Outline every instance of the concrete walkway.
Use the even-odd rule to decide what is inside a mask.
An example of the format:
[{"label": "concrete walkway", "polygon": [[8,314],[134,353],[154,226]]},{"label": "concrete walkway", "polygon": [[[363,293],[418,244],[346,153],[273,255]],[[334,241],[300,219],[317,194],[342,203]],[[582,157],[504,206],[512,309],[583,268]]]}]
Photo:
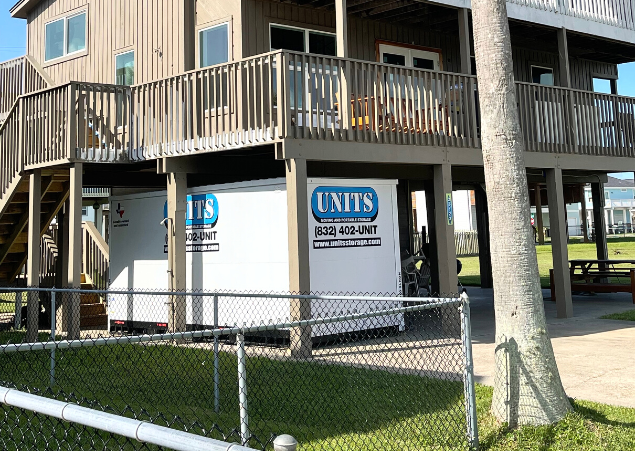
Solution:
[{"label": "concrete walkway", "polygon": [[[574,398],[635,408],[635,322],[598,319],[603,315],[635,308],[630,293],[589,296],[574,296],[574,317],[566,320],[557,319],[555,302],[545,302],[548,327],[561,377],[567,394]],[[493,385],[494,375],[494,344],[495,332],[492,290],[468,287],[472,309],[472,331],[476,381],[486,385]],[[549,290],[543,290],[543,295],[548,298]]]}]

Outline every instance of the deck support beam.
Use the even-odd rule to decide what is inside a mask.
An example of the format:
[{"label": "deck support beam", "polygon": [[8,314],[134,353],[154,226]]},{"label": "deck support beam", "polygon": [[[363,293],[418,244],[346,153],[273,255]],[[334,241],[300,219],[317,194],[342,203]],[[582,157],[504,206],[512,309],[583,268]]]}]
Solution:
[{"label": "deck support beam", "polygon": [[454,230],[454,216],[452,200],[452,187],[451,164],[434,165],[433,172],[434,198],[434,216],[436,243],[439,284],[439,295],[449,295],[457,292],[458,280],[457,274],[455,241]]},{"label": "deck support beam", "polygon": [[562,171],[560,168],[546,169],[546,175],[552,250],[557,314],[557,318],[569,318],[573,316],[571,285],[568,260],[567,233],[564,192],[562,177]]},{"label": "deck support beam", "polygon": [[[70,169],[69,192],[68,210],[66,214],[68,223],[68,272],[67,287],[72,288],[81,288],[82,256],[82,201],[83,167],[82,163],[75,163]],[[75,339],[79,338],[80,332],[80,307],[81,299],[76,295],[64,295],[62,301],[63,317],[62,326],[62,330],[66,332],[69,339]]]},{"label": "deck support beam", "polygon": [[[337,58],[348,58],[348,33],[347,10],[347,0],[335,0],[336,24],[336,34]],[[352,131],[350,128],[350,100],[350,93],[348,87],[348,80],[350,80],[350,72],[349,63],[345,62],[343,67],[341,68],[342,74],[340,85],[340,123],[341,129],[347,132],[349,140],[352,135]]]},{"label": "deck support beam", "polygon": [[538,240],[539,245],[545,245],[544,232],[543,218],[542,211],[542,207],[541,188],[539,184],[535,184],[535,203],[536,213],[535,220],[536,218],[535,225],[537,230]]},{"label": "deck support beam", "polygon": [[[170,291],[179,292],[185,292],[186,288],[186,232],[185,228],[187,200],[187,173],[167,173],[167,199],[168,211],[166,223],[168,231],[168,287]],[[170,300],[168,307],[168,328],[170,332],[186,331],[186,298],[182,295],[173,295]]]},{"label": "deck support beam", "polygon": [[[310,284],[309,242],[308,221],[307,165],[305,159],[290,159],[285,161],[286,169],[288,228],[289,276],[289,288],[292,293],[309,294],[311,289]],[[310,358],[312,352],[311,327],[290,329],[290,348],[292,356],[301,359]],[[291,321],[311,319],[311,300],[293,299],[290,306]]]},{"label": "deck support beam", "polygon": [[587,216],[588,216],[587,211],[586,199],[585,188],[585,183],[580,185],[581,209],[580,215],[581,219],[581,231],[583,238],[583,243],[589,243],[588,225]]},{"label": "deck support beam", "polygon": [[567,29],[563,27],[557,30],[558,49],[559,59],[559,81],[561,87],[570,88],[571,86],[571,82],[569,58],[567,34]]},{"label": "deck support beam", "polygon": [[607,232],[606,225],[604,207],[605,203],[603,182],[598,182],[594,183],[591,183],[591,187],[593,208],[594,237],[596,244],[597,260],[607,260],[608,256],[607,241],[606,236]]},{"label": "deck support beam", "polygon": [[466,8],[458,8],[458,14],[459,36],[460,53],[461,73],[465,74],[472,75],[471,52],[469,21],[469,10]]},{"label": "deck support beam", "polygon": [[[35,169],[29,176],[29,205],[27,261],[27,287],[39,287],[40,265],[40,248],[41,238],[40,233],[41,211],[41,169]],[[31,292],[28,294],[27,311],[27,331],[26,338],[27,342],[36,342],[38,337],[39,315],[39,292]]]},{"label": "deck support beam", "polygon": [[475,196],[477,223],[477,230],[479,253],[479,257],[481,288],[493,288],[493,277],[491,263],[491,253],[489,227],[489,220],[486,189],[480,184],[475,186]]}]

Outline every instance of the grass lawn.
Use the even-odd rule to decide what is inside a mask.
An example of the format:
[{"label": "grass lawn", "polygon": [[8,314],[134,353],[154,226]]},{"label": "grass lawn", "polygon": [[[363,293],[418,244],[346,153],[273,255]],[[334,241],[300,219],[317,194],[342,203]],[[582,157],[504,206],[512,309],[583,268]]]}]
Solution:
[{"label": "grass lawn", "polygon": [[[607,241],[608,251],[610,259],[616,259],[635,260],[635,237],[627,237],[613,238],[609,237]],[[480,286],[480,268],[478,256],[473,257],[460,257],[463,267],[459,278],[462,284],[468,286]],[[551,246],[548,244],[536,247],[538,264],[541,278],[541,284],[543,288],[549,288],[549,270],[553,268]],[[593,259],[597,258],[595,243],[589,243],[573,242],[568,245],[569,260],[580,259]]]},{"label": "grass lawn", "polygon": [[608,315],[602,316],[601,319],[623,320],[624,321],[635,321],[635,310],[630,310],[623,312],[610,314]]},{"label": "grass lawn", "polygon": [[[464,437],[463,389],[460,383],[384,371],[305,362],[301,363],[253,356],[247,361],[250,428],[265,443],[272,434],[290,433],[300,440],[300,450],[370,451],[375,450],[465,450]],[[135,417],[221,439],[236,440],[239,428],[237,372],[235,355],[220,353],[221,395],[220,414],[213,411],[212,363],[209,349],[155,345],[127,345],[107,348],[102,347],[56,351],[56,386],[46,394],[97,408],[108,406],[108,411]],[[510,431],[499,425],[489,413],[492,391],[490,387],[476,386],[481,450],[635,450],[635,410],[580,401],[574,403],[575,411],[558,425],[543,427],[526,427]],[[109,450],[114,444],[107,434],[97,436],[79,428],[73,428],[5,408],[5,419],[0,424],[0,439],[6,445],[12,444],[9,433],[16,435],[17,422],[22,433],[28,428],[34,433],[25,435],[20,449],[48,449],[44,440],[51,440],[51,424],[57,424],[56,437],[67,445],[72,441],[83,449],[93,440]],[[15,383],[18,387],[47,390],[49,352],[34,352],[0,356],[0,380]],[[0,334],[0,342],[21,341],[20,333]],[[139,445],[129,441],[125,449],[140,449]],[[263,448],[258,443],[252,442],[254,448]],[[216,424],[223,432],[213,429]]]}]

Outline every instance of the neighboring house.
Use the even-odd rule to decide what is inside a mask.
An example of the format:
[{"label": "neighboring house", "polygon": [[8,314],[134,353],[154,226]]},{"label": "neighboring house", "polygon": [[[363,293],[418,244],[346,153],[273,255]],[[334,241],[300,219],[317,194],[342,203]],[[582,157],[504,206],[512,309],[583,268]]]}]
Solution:
[{"label": "neighboring house", "polygon": [[[606,232],[610,234],[633,233],[633,215],[635,211],[635,184],[633,179],[620,179],[608,175],[608,180],[604,185],[604,219]],[[582,236],[582,225],[581,221],[582,213],[581,202],[567,204],[567,223],[569,236]],[[590,231],[595,227],[593,215],[593,200],[590,186],[585,186],[584,190],[586,205],[587,226]],[[548,207],[543,207],[543,225],[546,229],[550,228]],[[531,210],[534,217],[536,209],[534,205]]]},{"label": "neighboring house", "polygon": [[[287,191],[288,289],[300,292],[311,291],[313,229],[309,229],[307,190],[312,178],[345,179],[363,188],[374,179],[396,180],[396,210],[392,226],[402,250],[413,250],[412,192],[426,192],[434,291],[456,292],[454,232],[458,219],[451,201],[452,190],[474,190],[484,285],[488,285],[487,216],[480,134],[480,119],[469,1],[277,0],[21,0],[10,9],[13,17],[27,20],[27,56],[0,65],[0,217],[4,224],[20,223],[20,230],[0,225],[0,238],[15,240],[0,251],[0,281],[10,283],[28,255],[36,255],[38,227],[26,228],[25,218],[49,224],[68,198],[70,252],[78,259],[83,188],[168,190],[166,247],[169,251],[169,288],[185,287],[185,194],[188,188],[281,177]],[[565,203],[562,183],[599,186],[606,173],[635,170],[635,123],[632,99],[617,95],[618,64],[635,61],[634,0],[606,0],[599,11],[594,2],[508,1],[517,95],[529,182],[546,188],[555,201],[550,214],[562,214],[554,205]],[[78,264],[68,270],[70,285],[79,284]],[[36,258],[29,259],[27,275],[39,273]],[[565,251],[553,254],[561,268],[568,256]],[[551,232],[561,242],[567,238],[565,228]],[[604,83],[612,95],[593,91]],[[27,199],[46,199],[46,209]],[[244,255],[242,261],[252,261],[258,255]],[[555,282],[567,285],[566,273]],[[256,230],[260,218],[250,218]],[[571,303],[563,295],[557,302]]]}]

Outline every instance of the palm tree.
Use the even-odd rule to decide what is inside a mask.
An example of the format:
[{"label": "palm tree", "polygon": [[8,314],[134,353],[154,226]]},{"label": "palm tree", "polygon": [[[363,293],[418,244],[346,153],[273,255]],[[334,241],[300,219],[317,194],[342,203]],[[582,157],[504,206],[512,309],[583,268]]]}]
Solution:
[{"label": "palm tree", "polygon": [[481,108],[482,144],[488,203],[495,302],[496,332],[496,372],[492,411],[499,421],[506,422],[512,427],[523,424],[537,425],[554,423],[562,419],[572,408],[562,385],[547,329],[537,262],[530,220],[530,206],[523,152],[523,143],[516,101],[509,27],[505,0],[472,0],[472,9],[476,62]]}]

